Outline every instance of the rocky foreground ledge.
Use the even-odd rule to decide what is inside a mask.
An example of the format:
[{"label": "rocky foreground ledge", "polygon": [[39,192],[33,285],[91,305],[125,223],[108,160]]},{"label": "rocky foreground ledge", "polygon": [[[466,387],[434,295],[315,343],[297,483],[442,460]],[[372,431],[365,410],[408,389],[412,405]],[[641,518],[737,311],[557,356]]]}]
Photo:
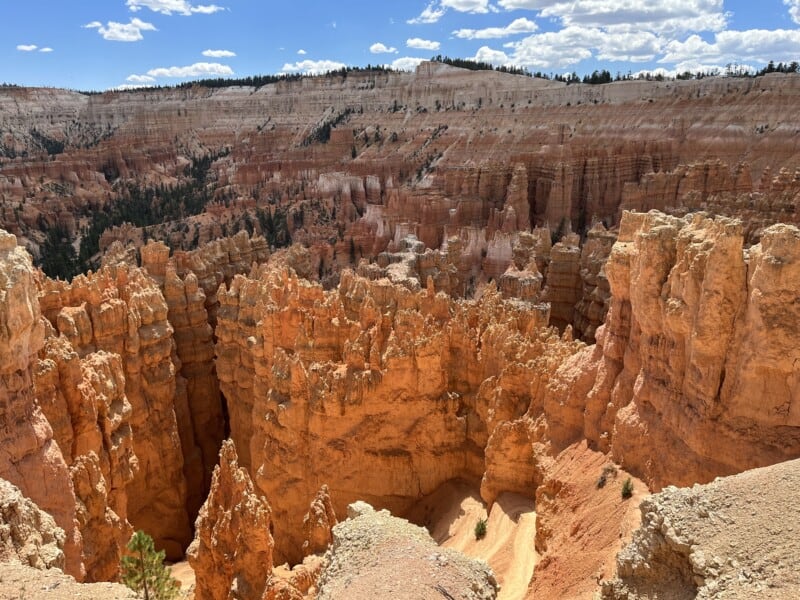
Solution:
[{"label": "rocky foreground ledge", "polygon": [[357,600],[379,598],[392,598],[396,600],[415,600],[427,598],[457,598],[467,600],[490,600],[496,598],[499,586],[492,571],[485,562],[468,558],[459,552],[439,547],[426,529],[393,516],[386,510],[376,511],[368,503],[358,502],[348,506],[348,519],[333,528],[333,544],[325,559],[326,563],[320,578],[317,600]]},{"label": "rocky foreground ledge", "polygon": [[618,579],[604,583],[602,598],[617,600],[668,598],[675,599],[781,599],[800,598],[800,572],[797,567],[800,545],[800,459],[720,479],[709,484],[683,488],[669,487],[641,502],[642,526],[634,535],[633,541],[619,554],[617,559]]}]

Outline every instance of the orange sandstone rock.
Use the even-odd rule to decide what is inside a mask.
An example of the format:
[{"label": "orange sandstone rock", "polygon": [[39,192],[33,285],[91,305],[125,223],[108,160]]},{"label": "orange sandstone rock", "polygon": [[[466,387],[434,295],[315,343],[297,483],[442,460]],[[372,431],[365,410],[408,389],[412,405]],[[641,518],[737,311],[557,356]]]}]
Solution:
[{"label": "orange sandstone rock", "polygon": [[201,510],[195,525],[195,538],[186,554],[196,575],[196,596],[212,600],[237,599],[248,600],[261,598],[272,571],[272,550],[273,546],[270,504],[257,494],[246,470],[238,466],[237,454],[233,442],[229,440],[223,443],[218,466],[214,470],[211,491]]}]

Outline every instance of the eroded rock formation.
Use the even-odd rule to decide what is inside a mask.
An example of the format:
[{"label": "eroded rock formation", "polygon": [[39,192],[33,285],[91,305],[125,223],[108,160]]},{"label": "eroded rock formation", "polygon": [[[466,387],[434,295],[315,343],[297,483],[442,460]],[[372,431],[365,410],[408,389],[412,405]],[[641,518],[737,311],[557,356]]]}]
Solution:
[{"label": "eroded rock formation", "polygon": [[0,230],[0,342],[0,445],[4,450],[0,456],[0,476],[16,486],[43,510],[53,516],[57,525],[63,529],[66,536],[64,546],[65,570],[81,580],[85,573],[81,559],[81,538],[76,515],[76,499],[72,488],[69,469],[53,436],[53,431],[35,399],[34,372],[38,353],[44,342],[45,327],[41,317],[34,274],[29,255],[16,245],[16,237]]},{"label": "eroded rock formation", "polygon": [[324,553],[328,548],[332,540],[332,528],[338,523],[327,485],[323,485],[312,500],[308,511],[303,518],[303,534],[304,538],[302,549],[304,555]]},{"label": "eroded rock formation", "polygon": [[125,378],[120,355],[100,351],[92,353],[81,360],[65,337],[50,335],[41,353],[36,372],[36,387],[39,403],[54,431],[54,436],[69,467],[76,500],[77,516],[83,540],[82,556],[89,581],[105,581],[114,579],[118,571],[120,559],[133,531],[127,519],[128,492],[126,488],[138,470],[138,460],[133,451],[133,439],[130,421],[132,408],[125,394]]},{"label": "eroded rock formation", "polygon": [[800,453],[800,425],[792,399],[797,397],[796,311],[783,300],[797,287],[800,232],[794,227],[779,224],[765,230],[760,244],[744,251],[742,224],[723,218],[709,218],[697,215],[680,219],[653,212],[646,214],[624,213],[619,235],[606,267],[612,295],[606,324],[598,330],[596,346],[587,348],[560,366],[544,402],[545,413],[559,414],[559,427],[549,424],[553,438],[567,441],[585,438],[657,488],[669,484],[684,485],[792,458]]},{"label": "eroded rock formation", "polygon": [[[105,266],[94,275],[77,277],[71,284],[43,279],[39,293],[42,310],[56,332],[64,337],[78,355],[84,357],[101,350],[117,356],[116,375],[112,365],[108,377],[98,382],[98,386],[109,386],[111,382],[124,383],[124,396],[130,404],[128,421],[138,467],[136,476],[126,481],[125,466],[110,465],[115,478],[107,481],[110,497],[124,505],[125,500],[118,497],[123,485],[127,502],[127,518],[134,527],[148,532],[171,558],[180,558],[191,537],[187,508],[186,474],[184,470],[184,456],[195,457],[193,437],[180,436],[178,423],[189,423],[185,380],[180,377],[172,326],[167,319],[168,306],[157,284],[140,269],[123,264]],[[103,400],[110,405],[116,419],[125,418],[127,412],[122,401],[114,402],[113,393]],[[199,473],[202,482],[201,463],[187,464],[188,475]],[[116,439],[124,436],[128,426],[124,424],[115,437],[112,430],[105,432]],[[89,482],[96,479],[84,462]],[[124,459],[129,449],[120,451]],[[114,473],[120,467],[122,475]]]},{"label": "eroded rock formation", "polygon": [[214,470],[211,490],[196,521],[196,534],[187,554],[196,575],[196,596],[213,600],[255,600],[261,598],[272,572],[272,552],[273,544],[270,506],[265,499],[259,497],[246,470],[238,466],[238,458],[234,444],[229,440],[222,444],[219,464]]},{"label": "eroded rock formation", "polygon": [[[229,288],[221,288],[216,367],[230,411],[232,436],[258,489],[271,500],[274,513],[276,552],[282,559],[300,560],[302,508],[323,482],[328,484],[336,513],[342,513],[347,503],[363,497],[402,513],[417,499],[451,478],[478,481],[486,472],[483,450],[506,421],[524,414],[534,394],[564,357],[578,350],[583,344],[564,340],[542,327],[547,321],[547,306],[507,301],[489,287],[477,302],[459,303],[429,289],[415,293],[385,280],[369,280],[344,272],[338,291],[328,292],[283,270],[264,266],[247,278],[236,276]],[[523,445],[516,454],[517,465],[499,452],[485,459],[497,468],[487,476],[487,490],[497,482],[501,470],[516,482],[512,488],[530,491],[525,482],[535,478],[533,453]],[[527,429],[520,442],[528,440]]]}]

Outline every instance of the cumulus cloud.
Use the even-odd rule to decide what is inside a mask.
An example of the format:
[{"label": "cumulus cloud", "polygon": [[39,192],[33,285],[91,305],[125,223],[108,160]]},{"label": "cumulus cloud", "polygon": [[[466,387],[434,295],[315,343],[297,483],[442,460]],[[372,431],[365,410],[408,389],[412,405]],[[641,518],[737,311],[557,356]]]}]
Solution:
[{"label": "cumulus cloud", "polygon": [[430,50],[434,51],[440,49],[440,42],[436,41],[427,40],[419,38],[411,38],[406,40],[406,46],[410,48],[419,49]]},{"label": "cumulus cloud", "polygon": [[424,9],[420,15],[414,18],[407,20],[407,24],[426,24],[435,23],[447,12],[442,8],[438,6],[436,1],[432,2]]},{"label": "cumulus cloud", "polygon": [[510,49],[507,62],[500,59],[485,61],[494,63],[511,64],[540,69],[565,68],[592,57],[605,61],[643,62],[655,60],[663,50],[665,42],[664,38],[647,31],[634,32],[570,26],[560,30],[531,35],[521,40],[504,44],[504,48]]},{"label": "cumulus cloud", "polygon": [[315,74],[320,74],[345,68],[345,64],[337,61],[329,60],[308,60],[299,61],[295,63],[287,63],[283,65],[281,72],[286,73],[299,73],[312,75]]},{"label": "cumulus cloud", "polygon": [[44,47],[39,49],[39,52],[44,53],[49,53],[54,51],[53,48],[49,47]]},{"label": "cumulus cloud", "polygon": [[524,18],[518,18],[508,25],[504,27],[493,27],[482,29],[460,29],[453,32],[453,36],[464,39],[488,39],[508,37],[517,34],[535,32],[538,28],[535,22]]},{"label": "cumulus cloud", "polygon": [[785,5],[789,6],[789,13],[791,17],[795,23],[800,24],[800,0],[783,0]]},{"label": "cumulus cloud", "polygon": [[126,78],[126,81],[136,84],[144,84],[154,82],[155,78],[148,75],[142,75],[132,74]]},{"label": "cumulus cloud", "polygon": [[577,63],[592,56],[591,48],[599,46],[603,41],[605,34],[600,30],[575,27],[569,27],[558,31],[532,35],[518,42],[508,43],[503,46],[513,50],[512,57],[512,63],[527,67],[546,68],[564,68]]},{"label": "cumulus cloud", "polygon": [[207,49],[202,52],[202,55],[207,57],[214,58],[224,58],[235,57],[237,53],[227,50],[217,50]]},{"label": "cumulus cloud", "polygon": [[411,57],[402,57],[393,61],[390,65],[392,69],[400,71],[411,71],[415,70],[418,65],[428,59],[423,58]]},{"label": "cumulus cloud", "polygon": [[297,51],[298,56],[299,55],[305,55],[308,53],[303,49],[302,48]]},{"label": "cumulus cloud", "polygon": [[164,67],[152,69],[147,71],[147,75],[153,78],[186,78],[190,77],[223,76],[233,75],[235,73],[230,66],[218,63],[199,62],[188,66],[176,67]]},{"label": "cumulus cloud", "polygon": [[510,59],[505,52],[493,49],[487,46],[483,46],[478,50],[476,55],[471,59],[475,61],[492,64],[496,66],[503,66],[511,63]]},{"label": "cumulus cloud", "polygon": [[21,44],[16,46],[17,51],[30,52],[35,51],[38,47],[37,45],[33,44]]},{"label": "cumulus cloud", "polygon": [[212,14],[226,9],[213,4],[209,5],[201,5],[195,6],[185,0],[127,0],[126,4],[131,11],[134,12],[147,8],[154,12],[167,15],[177,14],[187,16],[198,13],[201,14]]},{"label": "cumulus cloud", "polygon": [[396,53],[398,52],[397,48],[393,47],[388,47],[382,43],[378,42],[371,45],[369,49],[371,53],[375,54],[386,53]]},{"label": "cumulus cloud", "polygon": [[728,14],[723,10],[723,0],[574,0],[570,1],[558,0],[499,0],[499,5],[508,10],[520,9],[539,10],[539,17],[560,19],[564,26],[578,26],[598,28],[606,27],[619,28],[631,31],[671,32],[690,31],[720,31],[726,27]]},{"label": "cumulus cloud", "polygon": [[741,31],[723,31],[715,34],[715,40],[709,44],[697,35],[691,35],[683,42],[676,40],[669,42],[666,46],[664,54],[658,62],[664,64],[675,63],[680,65],[692,61],[711,63],[750,62],[765,64],[770,60],[783,61],[793,61],[800,55],[800,30],[765,30],[756,29]]},{"label": "cumulus cloud", "polygon": [[489,6],[489,0],[441,0],[441,6],[444,8],[451,8],[459,12],[478,13],[488,13],[490,9]]},{"label": "cumulus cloud", "polygon": [[129,42],[139,41],[143,39],[142,31],[157,31],[156,27],[150,23],[144,22],[137,18],[133,18],[126,24],[110,21],[104,26],[100,21],[93,21],[83,26],[83,28],[92,29],[97,29],[99,34],[106,40],[112,41]]}]

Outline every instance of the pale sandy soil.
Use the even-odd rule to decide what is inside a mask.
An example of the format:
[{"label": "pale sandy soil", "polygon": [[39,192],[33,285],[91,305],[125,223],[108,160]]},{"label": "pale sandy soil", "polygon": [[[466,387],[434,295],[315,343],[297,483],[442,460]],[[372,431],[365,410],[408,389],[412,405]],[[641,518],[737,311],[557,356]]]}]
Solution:
[{"label": "pale sandy soil", "polygon": [[169,566],[171,574],[181,585],[181,598],[185,600],[194,600],[194,595],[193,591],[195,583],[195,576],[193,571],[188,562],[184,561]]},{"label": "pale sandy soil", "polygon": [[501,494],[488,515],[486,536],[480,540],[475,539],[474,528],[479,519],[487,518],[486,508],[475,487],[462,482],[452,482],[444,485],[432,495],[421,501],[409,516],[414,521],[426,526],[435,540],[444,547],[458,550],[469,556],[486,560],[492,568],[501,586],[499,600],[521,600],[525,596],[538,558],[534,546],[536,519],[533,500],[514,494]]}]

